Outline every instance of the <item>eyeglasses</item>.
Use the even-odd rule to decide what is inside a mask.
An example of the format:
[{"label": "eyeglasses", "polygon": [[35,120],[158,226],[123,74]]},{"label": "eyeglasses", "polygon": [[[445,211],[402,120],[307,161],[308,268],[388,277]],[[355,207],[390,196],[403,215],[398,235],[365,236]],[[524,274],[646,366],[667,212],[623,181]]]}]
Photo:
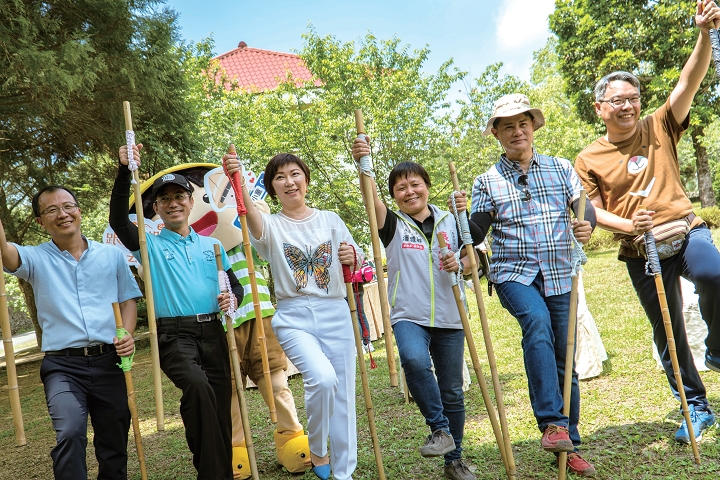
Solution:
[{"label": "eyeglasses", "polygon": [[525,174],[521,174],[518,179],[518,184],[523,187],[521,199],[524,202],[530,201],[532,197],[528,187],[528,176]]},{"label": "eyeglasses", "polygon": [[66,213],[70,214],[76,212],[79,206],[75,203],[65,203],[61,207],[53,206],[47,208],[41,212],[40,211],[40,216],[45,216],[49,218],[54,217],[58,215],[61,209]]},{"label": "eyeglasses", "polygon": [[160,205],[167,205],[174,201],[178,203],[183,203],[186,199],[190,197],[190,193],[177,193],[173,195],[167,195],[161,196],[156,198],[155,202]]},{"label": "eyeglasses", "polygon": [[640,96],[634,96],[632,97],[623,98],[603,99],[599,101],[602,102],[607,103],[615,108],[619,108],[624,106],[627,101],[632,105],[636,105],[640,104],[641,98]]}]

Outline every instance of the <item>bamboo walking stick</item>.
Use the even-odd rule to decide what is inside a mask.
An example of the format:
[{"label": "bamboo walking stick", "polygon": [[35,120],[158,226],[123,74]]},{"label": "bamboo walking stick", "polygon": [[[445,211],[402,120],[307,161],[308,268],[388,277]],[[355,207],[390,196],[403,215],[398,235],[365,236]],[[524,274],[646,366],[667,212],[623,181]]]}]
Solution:
[{"label": "bamboo walking stick", "polygon": [[[571,393],[575,350],[576,336],[577,314],[579,271],[574,271],[571,282],[571,288],[569,312],[567,340],[563,392],[563,398],[564,402],[563,411],[563,415],[569,418],[570,413]],[[565,480],[566,476],[567,452],[560,452],[558,459],[558,480]],[[578,211],[576,217],[578,221],[583,221],[585,216],[586,200],[586,191],[581,188],[580,193]]]},{"label": "bamboo walking stick", "polygon": [[[257,466],[249,419],[248,410],[244,394],[244,390],[242,380],[243,375],[240,366],[234,333],[233,322],[231,316],[226,314],[225,319],[227,339],[237,394],[240,409],[244,435],[250,464],[251,473],[254,480],[259,480],[259,474]],[[226,281],[227,277],[222,264],[222,259],[219,245],[215,244],[214,251],[218,273],[220,288],[222,292],[228,291],[233,295]],[[272,390],[271,390],[268,396],[272,396]]]},{"label": "bamboo walking stick", "polygon": [[14,352],[7,300],[6,290],[3,269],[2,256],[0,253],[0,327],[2,331],[5,358],[8,381],[8,390],[13,418],[16,442],[17,446],[23,446],[27,444],[19,395],[19,391],[16,368]]},{"label": "bamboo walking stick", "polygon": [[[668,349],[678,390],[692,448],[695,463],[699,465],[701,462],[699,452],[691,419],[677,356],[675,340],[662,276],[662,271],[653,233],[651,230],[644,233],[647,256],[646,274],[654,277],[655,282],[663,319],[663,323],[667,340]],[[640,205],[639,209],[645,210],[646,206]]]},{"label": "bamboo walking stick", "polygon": [[[238,218],[240,219],[243,242],[244,254],[246,258],[249,283],[251,288],[251,292],[255,316],[255,327],[257,330],[260,347],[263,375],[269,390],[267,397],[267,402],[272,423],[277,423],[277,418],[267,350],[267,342],[264,329],[263,318],[260,302],[253,257],[249,234],[249,229],[246,218],[247,210],[244,203],[241,179],[240,172],[236,172],[230,178],[230,182],[235,193],[237,205]],[[230,144],[228,148],[228,154],[236,155],[236,150],[234,145]]]},{"label": "bamboo walking stick", "polygon": [[[147,475],[145,459],[137,410],[134,386],[131,372],[132,362],[132,357],[121,357],[121,362],[120,366],[124,373],[127,392],[129,410],[130,410],[135,443],[140,467],[141,479],[147,480]],[[123,326],[120,308],[117,302],[112,303],[113,308],[117,334],[118,339],[122,339],[124,335],[128,333]]]},{"label": "bamboo walking stick", "polygon": [[[366,174],[362,167],[365,161],[369,162],[369,157],[364,157],[360,159],[361,168],[360,173],[360,181],[363,186],[363,199],[368,217],[372,243],[374,261],[376,266],[381,312],[383,323],[385,344],[390,380],[390,384],[393,388],[398,386],[398,377],[395,360],[394,346],[392,336],[392,328],[390,323],[389,304],[387,292],[387,287],[382,266],[382,257],[381,253],[376,214],[371,192],[370,177]],[[363,121],[362,113],[359,109],[354,112],[358,139],[359,138],[365,139],[365,131]],[[407,384],[404,389],[407,391]]]},{"label": "bamboo walking stick", "polygon": [[147,310],[149,335],[150,339],[153,379],[156,410],[157,431],[164,431],[164,408],[162,392],[162,376],[159,358],[159,350],[153,291],[152,285],[151,266],[149,260],[146,236],[147,234],[144,227],[144,216],[138,168],[133,159],[132,148],[135,142],[130,106],[130,102],[124,101],[123,106],[125,122],[129,164],[136,168],[130,167],[132,172],[136,214],[138,227],[138,235],[143,271],[143,278]]},{"label": "bamboo walking stick", "polygon": [[[471,357],[474,369],[476,374],[488,415],[508,478],[512,480],[515,478],[515,471],[511,472],[508,467],[507,456],[507,449],[501,427],[495,414],[491,398],[477,353],[464,303],[461,297],[460,288],[457,284],[457,280],[454,273],[448,272],[449,277],[456,303],[460,316],[466,340]],[[443,236],[440,232],[437,235],[441,254],[444,255],[448,253],[448,249]]]},{"label": "bamboo walking stick", "polygon": [[374,455],[378,469],[379,480],[385,480],[386,479],[380,446],[375,423],[374,411],[370,391],[366,365],[365,363],[361,337],[358,324],[357,307],[351,281],[351,274],[349,265],[342,265],[343,273],[351,316],[361,379],[362,386],[371,437],[373,444]]},{"label": "bamboo walking stick", "polygon": [[[488,321],[481,290],[475,252],[471,239],[464,239],[465,248],[469,258],[472,281],[482,328],[483,337],[489,364],[500,424],[500,437],[496,431],[496,437],[509,479],[515,478],[516,468],[509,432],[503,398],[494,351],[490,334]],[[461,191],[454,162],[449,162],[449,168],[454,190]],[[469,227],[463,224],[467,221],[466,214],[458,215],[461,232],[466,231],[469,237]],[[472,334],[468,324],[466,335],[469,346],[472,341]],[[488,412],[493,411],[492,403],[486,402]]]}]

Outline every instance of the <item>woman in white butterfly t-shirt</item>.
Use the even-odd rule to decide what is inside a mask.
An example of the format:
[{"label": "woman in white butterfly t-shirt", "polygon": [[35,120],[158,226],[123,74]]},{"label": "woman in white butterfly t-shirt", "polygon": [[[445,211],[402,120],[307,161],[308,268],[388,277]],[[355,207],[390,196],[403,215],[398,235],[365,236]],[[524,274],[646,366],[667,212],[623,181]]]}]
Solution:
[{"label": "woman in white butterfly t-shirt", "polygon": [[[355,403],[355,353],[352,321],[345,298],[346,292],[341,265],[353,265],[361,251],[338,214],[309,207],[304,203],[311,173],[306,164],[295,155],[284,153],[272,157],[265,170],[266,188],[271,198],[277,198],[282,208],[278,214],[265,215],[255,208],[245,187],[243,193],[252,244],[261,256],[269,261],[274,281],[277,309],[272,321],[273,330],[286,354],[303,376],[310,448],[314,472],[318,478],[327,479],[330,474],[330,462],[335,480],[351,479],[357,462]],[[226,154],[225,159],[229,174],[241,170],[236,156]],[[330,440],[330,459],[327,447],[328,436]]]}]

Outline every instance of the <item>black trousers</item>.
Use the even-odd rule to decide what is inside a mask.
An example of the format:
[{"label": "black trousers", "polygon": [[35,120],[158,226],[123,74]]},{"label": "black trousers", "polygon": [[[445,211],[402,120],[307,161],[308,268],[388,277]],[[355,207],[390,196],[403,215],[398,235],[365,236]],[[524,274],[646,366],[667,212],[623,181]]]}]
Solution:
[{"label": "black trousers", "polygon": [[161,368],[170,379],[182,392],[180,411],[185,428],[187,444],[193,455],[193,463],[198,473],[197,480],[229,480],[233,479],[232,466],[231,417],[230,409],[231,389],[229,355],[226,337],[220,321],[202,322],[187,321],[171,322],[165,320],[158,327],[159,352]]},{"label": "black trousers", "polygon": [[[705,387],[696,369],[692,353],[688,343],[682,309],[683,303],[679,280],[681,276],[694,283],[699,297],[699,308],[702,316],[708,327],[706,346],[710,349],[720,351],[720,254],[712,242],[711,231],[703,225],[693,228],[687,236],[678,254],[667,259],[661,260],[662,277],[675,341],[679,367],[688,404],[693,405],[700,411],[708,407]],[[670,357],[663,321],[654,278],[645,274],[645,259],[625,259],[628,272],[641,303],[652,326],[654,342],[658,350],[673,395],[679,400],[679,395]]]},{"label": "black trousers", "polygon": [[87,479],[86,453],[87,439],[87,422],[89,413],[94,431],[94,447],[99,466],[98,480],[127,480],[127,445],[130,422],[126,386],[123,372],[117,365],[120,361],[119,356],[113,352],[91,357],[73,356],[45,356],[39,373],[44,386],[48,409],[56,434],[56,446],[50,451],[55,479],[70,480]]}]

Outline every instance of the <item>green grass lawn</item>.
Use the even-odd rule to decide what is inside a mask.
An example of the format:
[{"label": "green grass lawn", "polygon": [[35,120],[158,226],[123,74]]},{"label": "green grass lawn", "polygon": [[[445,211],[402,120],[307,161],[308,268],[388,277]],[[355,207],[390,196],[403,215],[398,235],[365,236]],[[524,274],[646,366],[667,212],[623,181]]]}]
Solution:
[{"label": "green grass lawn", "polygon": [[[715,429],[706,434],[700,446],[702,465],[694,465],[690,447],[675,444],[673,437],[681,419],[677,403],[671,396],[665,377],[653,359],[650,326],[641,309],[622,263],[617,261],[614,248],[590,253],[584,279],[588,303],[609,354],[603,374],[597,378],[581,382],[581,432],[583,439],[582,454],[597,467],[599,479],[720,479],[720,447]],[[503,391],[518,479],[549,479],[557,477],[552,454],[543,452],[539,445],[540,435],[530,408],[520,346],[520,332],[516,322],[499,304],[495,295],[485,300]],[[416,405],[406,405],[398,388],[390,388],[382,342],[376,342],[374,355],[379,367],[369,372],[376,419],[387,479],[442,479],[442,459],[422,459],[416,450],[428,432]],[[54,434],[46,409],[42,385],[39,378],[39,360],[18,365],[21,398],[28,446],[16,447],[12,420],[6,386],[0,390],[0,479],[51,479],[52,473],[49,452],[54,444]],[[146,343],[140,345],[133,372],[149,478],[179,480],[195,478],[179,412],[180,393],[164,376],[165,432],[156,432],[156,426],[149,351]],[[481,479],[497,479],[505,477],[493,434],[468,355],[466,355],[474,382],[466,393],[467,415],[463,454],[477,467],[476,475]],[[256,390],[246,392],[261,479],[315,478],[310,474],[293,476],[282,471],[276,463],[271,424],[265,406]],[[355,479],[378,479],[359,377],[357,395],[359,462]],[[720,407],[720,375],[705,371],[702,375],[712,406]],[[474,305],[471,309],[471,320],[483,369],[490,382],[477,313]],[[306,423],[301,378],[290,379],[301,421]],[[139,479],[140,475],[131,435],[130,478]],[[88,464],[91,478],[97,474],[93,450],[88,446]],[[720,231],[714,231],[717,242]]]}]

